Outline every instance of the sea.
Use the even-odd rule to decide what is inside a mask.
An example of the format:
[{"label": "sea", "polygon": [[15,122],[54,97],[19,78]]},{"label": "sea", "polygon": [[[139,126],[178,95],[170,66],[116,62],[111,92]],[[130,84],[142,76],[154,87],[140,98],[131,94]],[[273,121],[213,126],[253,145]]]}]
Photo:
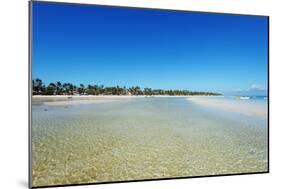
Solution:
[{"label": "sea", "polygon": [[252,96],[248,99],[243,99],[229,95],[228,97],[205,97],[217,100],[216,104],[241,105],[247,103],[240,112],[230,110],[216,106],[211,106],[194,102],[187,97],[161,97],[125,98],[109,101],[105,100],[99,103],[69,103],[59,104],[41,101],[32,104],[32,180],[33,186],[41,186],[122,181],[186,177],[215,175],[264,172],[268,171],[268,116],[256,114],[246,114],[255,108],[267,111],[268,103],[266,96]]}]

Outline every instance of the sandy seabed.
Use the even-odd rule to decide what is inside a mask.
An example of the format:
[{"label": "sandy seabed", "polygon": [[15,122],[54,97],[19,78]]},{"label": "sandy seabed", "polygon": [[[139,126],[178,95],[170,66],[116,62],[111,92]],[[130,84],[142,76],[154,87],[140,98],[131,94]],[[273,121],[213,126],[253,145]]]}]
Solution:
[{"label": "sandy seabed", "polygon": [[[239,114],[225,113],[223,109],[196,102],[185,97],[175,98],[122,98],[98,97],[99,99],[87,99],[41,100],[37,97],[32,106],[32,164],[33,186],[56,185],[133,180],[196,176],[205,175],[228,174],[252,172],[262,172],[267,171],[267,120],[260,115]],[[96,103],[100,99],[102,103]],[[207,110],[205,107],[212,108]]]}]

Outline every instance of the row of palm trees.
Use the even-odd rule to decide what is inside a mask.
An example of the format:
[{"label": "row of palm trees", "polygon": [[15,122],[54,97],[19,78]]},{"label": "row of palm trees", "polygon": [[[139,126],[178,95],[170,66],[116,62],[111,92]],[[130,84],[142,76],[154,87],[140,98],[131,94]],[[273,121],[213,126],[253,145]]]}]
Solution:
[{"label": "row of palm trees", "polygon": [[106,87],[102,85],[89,85],[85,86],[83,83],[78,86],[74,85],[70,83],[64,83],[58,82],[54,83],[50,83],[46,86],[42,81],[42,80],[37,78],[37,79],[32,80],[33,95],[145,95],[149,96],[154,95],[168,95],[172,96],[177,95],[206,95],[210,96],[215,95],[222,95],[218,93],[206,92],[197,92],[185,90],[168,90],[156,89],[146,88],[142,89],[138,86],[134,86],[129,88],[117,86],[110,87]]}]

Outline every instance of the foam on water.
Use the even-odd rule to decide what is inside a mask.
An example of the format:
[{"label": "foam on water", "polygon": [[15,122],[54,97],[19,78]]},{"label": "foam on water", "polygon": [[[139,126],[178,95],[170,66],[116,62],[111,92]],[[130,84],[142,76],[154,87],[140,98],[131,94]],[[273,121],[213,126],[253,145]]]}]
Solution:
[{"label": "foam on water", "polygon": [[32,109],[32,144],[33,186],[69,184],[105,182],[110,181],[132,180],[209,175],[267,171],[267,121],[246,115],[226,113],[201,106],[182,98],[140,98],[136,99],[127,99],[105,103],[80,104],[65,106],[58,106],[42,104],[33,104]]}]

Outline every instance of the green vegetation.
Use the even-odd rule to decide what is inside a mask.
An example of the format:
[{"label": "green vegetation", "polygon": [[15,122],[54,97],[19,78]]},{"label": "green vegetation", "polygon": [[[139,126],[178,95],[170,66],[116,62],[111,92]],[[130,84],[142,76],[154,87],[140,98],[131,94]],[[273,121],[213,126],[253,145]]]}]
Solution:
[{"label": "green vegetation", "polygon": [[102,85],[88,85],[86,88],[85,85],[81,84],[78,87],[70,83],[64,83],[58,82],[54,83],[50,83],[46,86],[41,80],[37,78],[38,79],[32,80],[33,95],[145,95],[149,96],[154,95],[167,95],[171,96],[180,95],[184,96],[191,95],[208,95],[206,96],[222,95],[218,93],[208,92],[200,92],[184,90],[166,90],[158,89],[144,88],[143,90],[138,86],[133,86],[129,88],[117,86],[110,87],[106,87]]}]

